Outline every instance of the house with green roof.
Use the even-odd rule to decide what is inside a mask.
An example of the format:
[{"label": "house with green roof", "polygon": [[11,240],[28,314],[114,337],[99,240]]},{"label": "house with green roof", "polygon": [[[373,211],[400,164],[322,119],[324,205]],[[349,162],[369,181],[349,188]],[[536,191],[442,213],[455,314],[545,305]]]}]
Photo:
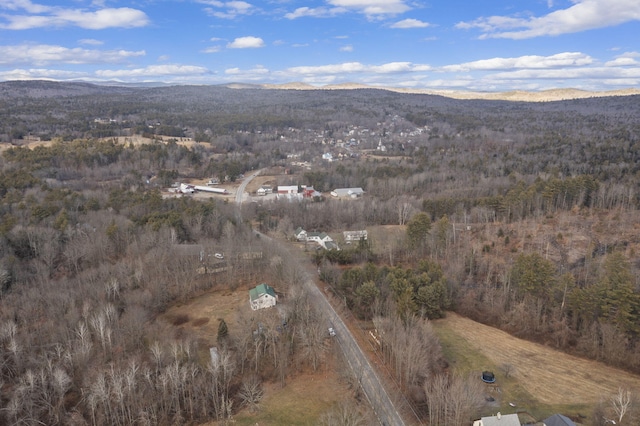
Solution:
[{"label": "house with green roof", "polygon": [[256,310],[271,307],[276,305],[277,300],[277,296],[273,288],[266,284],[267,283],[263,283],[258,285],[254,288],[250,289],[249,293],[250,297],[250,305],[252,310]]}]

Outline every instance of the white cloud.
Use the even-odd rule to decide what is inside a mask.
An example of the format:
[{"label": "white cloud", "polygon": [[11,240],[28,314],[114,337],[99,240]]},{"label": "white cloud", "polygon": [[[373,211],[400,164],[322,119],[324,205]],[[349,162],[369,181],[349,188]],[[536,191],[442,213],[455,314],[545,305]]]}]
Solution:
[{"label": "white cloud", "polygon": [[202,50],[203,53],[216,53],[220,51],[222,47],[218,46],[211,46]]},{"label": "white cloud", "polygon": [[340,47],[339,51],[340,50],[342,52],[353,52],[354,49],[352,45],[347,45]]},{"label": "white cloud", "polygon": [[179,65],[153,65],[142,68],[117,70],[98,70],[95,74],[100,77],[105,78],[116,78],[149,77],[177,75],[197,75],[210,73],[207,68],[197,66]]},{"label": "white cloud", "polygon": [[620,57],[610,61],[606,62],[605,65],[606,66],[610,67],[629,66],[639,65],[640,64],[636,59],[629,57]]},{"label": "white cloud", "polygon": [[309,17],[322,18],[331,17],[351,11],[366,15],[370,19],[377,19],[387,15],[395,15],[403,13],[411,9],[405,2],[405,0],[327,0],[329,7],[322,6],[317,8],[305,7],[301,7],[296,9],[292,12],[285,14],[285,18],[290,19],[295,19],[303,17]]},{"label": "white cloud", "polygon": [[231,1],[226,3],[226,6],[241,13],[245,13],[253,7],[252,5],[246,2],[242,1]]},{"label": "white cloud", "polygon": [[254,13],[256,7],[244,1],[234,0],[229,2],[209,1],[210,2],[203,1],[202,3],[216,7],[217,9],[210,7],[204,9],[208,15],[223,19],[234,19],[241,15],[248,15]]},{"label": "white cloud", "polygon": [[269,70],[261,65],[258,65],[252,69],[246,70],[242,70],[239,68],[230,68],[225,70],[225,74],[229,75],[240,76],[240,75],[245,76],[264,76],[265,74],[269,74]]},{"label": "white cloud", "polygon": [[338,63],[315,66],[298,66],[270,72],[268,78],[281,82],[301,81],[313,85],[320,85],[356,82],[376,86],[430,88],[439,89],[490,91],[525,90],[539,90],[555,88],[581,88],[585,90],[600,90],[640,85],[640,52],[627,52],[605,63],[581,52],[562,52],[554,55],[527,55],[511,58],[495,58],[437,67],[409,62],[392,62],[374,65],[357,62]]},{"label": "white cloud", "polygon": [[250,48],[260,48],[265,46],[264,42],[261,38],[252,36],[247,36],[243,37],[236,38],[233,42],[231,42],[226,46],[229,48],[239,49]]},{"label": "white cloud", "polygon": [[409,62],[392,62],[394,63],[389,63],[378,66],[372,66],[371,71],[378,73],[390,73],[407,72],[411,72],[413,65]]},{"label": "white cloud", "polygon": [[624,66],[633,66],[640,65],[639,59],[640,59],[640,52],[627,52],[618,56],[612,60],[605,63],[605,66],[611,67]]},{"label": "white cloud", "polygon": [[566,69],[528,69],[503,72],[492,74],[493,78],[513,80],[551,79],[562,80],[587,79],[600,79],[604,80],[608,79],[627,78],[631,78],[640,79],[640,67],[632,68],[628,68],[592,67],[594,68],[584,67],[586,68]]},{"label": "white cloud", "polygon": [[431,24],[415,19],[405,19],[395,23],[390,26],[392,28],[402,29],[419,28],[425,28],[429,26]]},{"label": "white cloud", "polygon": [[82,39],[77,41],[80,44],[91,45],[95,45],[95,46],[104,44],[102,41],[94,39]]},{"label": "white cloud", "polygon": [[144,56],[146,51],[107,50],[92,50],[80,48],[67,48],[62,46],[41,44],[37,45],[31,44],[20,44],[22,45],[0,46],[0,64],[33,64],[39,66],[50,63],[86,64],[91,63],[112,63],[122,62],[128,58]]},{"label": "white cloud", "polygon": [[328,0],[328,3],[334,6],[356,11],[364,14],[370,18],[374,18],[383,15],[395,15],[403,13],[411,9],[403,0]]},{"label": "white cloud", "polygon": [[305,7],[301,7],[296,9],[292,12],[285,14],[284,17],[291,20],[304,17],[308,17],[323,18],[333,17],[343,13],[347,12],[347,9],[339,7],[329,8],[324,7],[314,8]]},{"label": "white cloud", "polygon": [[332,74],[362,72],[367,68],[364,65],[358,62],[349,62],[349,63],[315,66],[301,66],[288,68],[287,72],[299,75],[307,75]]},{"label": "white cloud", "polygon": [[43,5],[35,4],[28,0],[4,0],[0,5],[0,9],[1,8],[7,9],[12,11],[19,10],[23,10],[29,13],[34,13],[32,14],[40,13],[44,13],[52,9],[52,7]]},{"label": "white cloud", "polygon": [[483,33],[480,38],[494,38],[523,39],[544,36],[554,36],[568,33],[572,33],[613,26],[640,19],[640,3],[636,0],[573,0],[573,5],[566,9],[557,10],[541,17],[517,18],[502,16],[483,17],[471,22],[461,22],[456,25],[457,28],[464,29],[479,28]]},{"label": "white cloud", "polygon": [[9,0],[9,3],[2,3],[0,7],[11,12],[18,11],[26,12],[28,14],[21,14],[5,13],[0,15],[0,19],[6,22],[0,22],[0,29],[15,30],[25,30],[34,28],[75,26],[86,29],[98,30],[109,28],[129,28],[146,26],[150,21],[146,14],[139,10],[127,7],[119,8],[106,8],[90,11],[83,9],[69,9],[58,7],[43,6],[34,4],[27,0],[23,1]]},{"label": "white cloud", "polygon": [[87,78],[88,74],[84,72],[62,70],[44,69],[12,69],[14,70],[2,71],[0,73],[0,81],[17,80],[50,79],[51,80],[63,80]]},{"label": "white cloud", "polygon": [[465,72],[477,70],[489,70],[512,69],[531,68],[535,69],[548,68],[584,66],[593,63],[593,59],[588,55],[578,52],[566,52],[548,56],[531,55],[512,58],[494,58],[475,61],[459,64],[443,66],[440,70],[447,72]]},{"label": "white cloud", "polygon": [[431,69],[430,65],[415,64],[408,62],[395,62],[378,65],[365,65],[359,62],[348,62],[344,63],[316,66],[303,66],[287,68],[284,72],[293,76],[304,76],[308,77],[315,76],[324,76],[361,73],[380,74],[402,73],[421,72],[427,71]]}]

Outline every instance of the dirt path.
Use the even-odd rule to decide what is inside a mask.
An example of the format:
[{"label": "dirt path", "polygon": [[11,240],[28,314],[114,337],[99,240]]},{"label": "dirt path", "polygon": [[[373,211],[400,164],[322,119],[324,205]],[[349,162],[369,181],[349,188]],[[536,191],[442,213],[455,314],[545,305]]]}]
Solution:
[{"label": "dirt path", "polygon": [[640,390],[640,377],[595,361],[587,360],[566,354],[541,345],[516,338],[502,331],[476,322],[450,312],[443,321],[445,326],[467,341],[472,347],[498,365],[509,364],[514,365],[513,377],[519,380],[530,394],[542,402],[549,404],[573,404],[596,403],[603,398],[616,392],[620,386],[632,389],[636,395]]}]

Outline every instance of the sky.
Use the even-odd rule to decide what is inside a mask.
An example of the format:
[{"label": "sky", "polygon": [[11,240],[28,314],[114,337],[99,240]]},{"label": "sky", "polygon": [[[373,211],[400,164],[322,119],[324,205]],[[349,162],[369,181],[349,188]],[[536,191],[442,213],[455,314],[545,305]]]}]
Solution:
[{"label": "sky", "polygon": [[500,91],[569,88],[600,91],[640,87],[640,0],[229,0],[65,0],[0,0],[0,81],[38,79],[62,81],[191,84],[225,84],[229,83],[276,84],[299,82],[316,86],[350,83],[389,87],[440,90]]}]

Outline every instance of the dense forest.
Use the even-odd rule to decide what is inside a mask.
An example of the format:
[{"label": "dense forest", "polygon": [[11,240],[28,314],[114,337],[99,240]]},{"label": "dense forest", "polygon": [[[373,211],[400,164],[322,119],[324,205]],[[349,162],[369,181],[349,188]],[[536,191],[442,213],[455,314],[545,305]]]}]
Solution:
[{"label": "dense forest", "polygon": [[[249,405],[258,365],[268,365],[261,380],[282,380],[303,362],[318,367],[323,329],[276,339],[277,317],[260,319],[267,326],[258,344],[247,324],[247,335],[229,338],[219,368],[204,367],[196,341],[187,336],[171,336],[155,318],[174,302],[191,298],[204,290],[246,282],[266,274],[291,295],[293,326],[312,330],[319,321],[303,295],[295,292],[300,275],[269,258],[246,263],[242,251],[271,251],[250,229],[290,240],[296,227],[329,232],[384,226],[402,226],[400,236],[313,255],[323,279],[356,317],[388,332],[383,351],[406,390],[422,389],[415,405],[432,424],[452,424],[472,417],[480,403],[471,397],[464,405],[470,410],[444,421],[446,395],[435,395],[444,360],[427,322],[452,310],[517,335],[640,373],[639,209],[640,205],[640,103],[636,96],[537,103],[460,100],[373,90],[294,91],[213,87],[114,87],[44,82],[0,83],[0,140],[5,143],[0,162],[0,351],[1,419],[10,424],[81,424],[188,424],[226,416],[242,403]],[[225,202],[163,197],[162,188],[183,179],[220,177],[232,181],[251,169],[285,167],[278,184],[307,184],[324,193],[338,187],[364,187],[367,196],[347,202],[326,197],[304,202],[246,203],[240,221],[234,206]],[[226,252],[230,269],[220,275],[198,274],[199,259],[178,260],[184,247],[195,245]],[[136,145],[118,139],[142,136],[156,143]],[[422,356],[420,364],[405,358],[408,345]],[[330,151],[342,160],[327,162],[320,157]],[[309,163],[308,169],[291,163],[292,158]],[[29,141],[51,142],[27,149]],[[631,424],[639,413],[630,412],[625,420]],[[450,378],[449,389],[465,385]],[[186,147],[182,140],[198,142]]]}]

